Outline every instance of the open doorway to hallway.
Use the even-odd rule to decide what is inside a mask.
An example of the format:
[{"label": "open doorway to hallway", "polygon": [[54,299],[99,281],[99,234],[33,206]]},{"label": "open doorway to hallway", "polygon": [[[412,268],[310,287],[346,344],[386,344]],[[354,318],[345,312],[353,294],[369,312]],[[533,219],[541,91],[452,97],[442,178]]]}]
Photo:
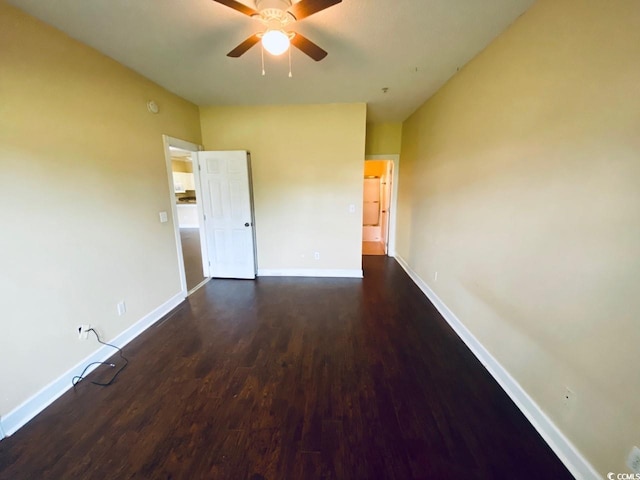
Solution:
[{"label": "open doorway to hallway", "polygon": [[384,255],[388,254],[389,226],[393,172],[393,162],[388,160],[366,160],[364,168],[363,209],[363,242],[362,249],[363,255]]},{"label": "open doorway to hallway", "polygon": [[165,147],[165,155],[174,231],[176,241],[179,273],[182,293],[185,297],[196,290],[209,280],[208,258],[209,258],[205,235],[199,172],[196,153],[201,150],[200,146],[183,140],[163,135],[163,140]]},{"label": "open doorway to hallway", "polygon": [[177,218],[180,235],[186,281],[187,291],[191,291],[201,284],[205,279],[203,269],[202,252],[200,236],[200,224],[197,206],[200,201],[197,192],[193,165],[192,152],[170,146],[173,184],[177,213]]}]

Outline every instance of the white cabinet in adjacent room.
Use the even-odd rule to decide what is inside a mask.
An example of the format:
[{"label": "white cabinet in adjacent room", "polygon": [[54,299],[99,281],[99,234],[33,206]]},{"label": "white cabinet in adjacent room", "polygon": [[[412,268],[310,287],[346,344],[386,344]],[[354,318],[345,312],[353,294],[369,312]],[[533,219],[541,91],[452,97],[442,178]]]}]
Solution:
[{"label": "white cabinet in adjacent room", "polygon": [[195,179],[193,173],[177,172],[173,172],[173,176],[174,188],[175,193],[183,193],[189,190],[195,190]]},{"label": "white cabinet in adjacent room", "polygon": [[176,207],[177,207],[178,223],[180,228],[199,228],[198,213],[196,204],[177,204]]}]

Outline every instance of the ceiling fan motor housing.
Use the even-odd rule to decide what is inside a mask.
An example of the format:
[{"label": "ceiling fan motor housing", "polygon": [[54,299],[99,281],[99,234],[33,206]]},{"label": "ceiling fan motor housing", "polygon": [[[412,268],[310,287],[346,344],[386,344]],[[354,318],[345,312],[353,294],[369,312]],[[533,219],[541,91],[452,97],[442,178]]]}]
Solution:
[{"label": "ceiling fan motor housing", "polygon": [[292,0],[255,0],[257,10],[262,13],[264,10],[277,9],[277,10],[286,11],[291,8],[292,4]]},{"label": "ceiling fan motor housing", "polygon": [[292,0],[256,0],[256,7],[260,14],[260,19],[271,28],[278,28],[278,26],[274,26],[275,23],[279,24],[280,28],[289,23],[295,21],[295,17],[287,11],[292,5]]}]

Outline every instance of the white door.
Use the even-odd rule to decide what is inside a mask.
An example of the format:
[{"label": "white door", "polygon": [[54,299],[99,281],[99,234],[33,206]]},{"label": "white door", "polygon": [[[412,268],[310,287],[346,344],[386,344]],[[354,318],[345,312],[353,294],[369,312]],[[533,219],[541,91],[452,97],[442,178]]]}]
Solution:
[{"label": "white door", "polygon": [[386,255],[388,252],[388,236],[390,209],[392,180],[393,176],[392,171],[393,163],[390,161],[386,162],[385,173],[381,180],[381,238],[384,244],[384,251]]},{"label": "white door", "polygon": [[205,231],[210,268],[209,272],[211,277],[255,279],[255,257],[252,200],[248,152],[244,151],[203,151],[197,153],[201,184]]}]

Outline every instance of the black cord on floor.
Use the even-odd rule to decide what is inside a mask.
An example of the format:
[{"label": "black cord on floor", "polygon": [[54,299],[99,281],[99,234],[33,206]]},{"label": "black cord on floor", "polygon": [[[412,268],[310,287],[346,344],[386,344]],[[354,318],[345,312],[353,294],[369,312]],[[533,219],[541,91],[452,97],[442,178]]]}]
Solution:
[{"label": "black cord on floor", "polygon": [[[105,383],[96,382],[92,381],[92,384],[105,387],[110,385],[114,382],[117,377],[127,366],[129,362],[127,358],[124,357],[122,350],[118,347],[114,345],[107,343],[103,342],[100,338],[98,334],[93,328],[89,328],[87,332],[91,331],[95,335],[98,342],[103,345],[111,347],[118,350],[120,356],[125,362],[118,370],[113,376],[109,382]],[[75,387],[80,381],[84,380],[84,376],[87,370],[93,365],[99,364],[103,365],[107,365],[111,367],[111,368],[115,368],[115,364],[107,362],[90,362],[84,369],[82,373],[78,376],[74,376],[72,380],[72,385]]]}]

